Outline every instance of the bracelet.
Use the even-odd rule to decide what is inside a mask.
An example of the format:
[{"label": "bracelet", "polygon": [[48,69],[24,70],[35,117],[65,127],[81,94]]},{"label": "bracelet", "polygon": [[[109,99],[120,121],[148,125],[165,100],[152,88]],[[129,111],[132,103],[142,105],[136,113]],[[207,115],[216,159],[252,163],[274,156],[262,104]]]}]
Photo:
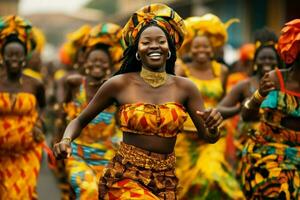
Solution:
[{"label": "bracelet", "polygon": [[69,144],[71,143],[72,139],[70,137],[66,137],[62,139],[61,142],[63,142]]},{"label": "bracelet", "polygon": [[249,100],[246,100],[245,104],[244,102],[244,107],[249,110],[250,109],[251,109],[249,104],[250,104],[251,99],[247,99]]},{"label": "bracelet", "polygon": [[254,99],[258,101],[259,102],[261,102],[266,98],[262,96],[259,92],[259,90],[256,90],[253,95]]}]

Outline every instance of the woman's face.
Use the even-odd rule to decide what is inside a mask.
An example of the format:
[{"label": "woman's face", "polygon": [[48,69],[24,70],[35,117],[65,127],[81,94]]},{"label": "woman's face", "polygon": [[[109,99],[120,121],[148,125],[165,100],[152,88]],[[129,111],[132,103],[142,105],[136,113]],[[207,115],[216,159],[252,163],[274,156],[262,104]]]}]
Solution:
[{"label": "woman's face", "polygon": [[104,50],[96,49],[97,50],[92,50],[89,54],[86,61],[85,68],[88,69],[89,73],[88,75],[89,75],[97,79],[99,79],[103,78],[107,76],[110,76],[112,72],[112,68],[109,55]]},{"label": "woman's face", "polygon": [[151,27],[146,28],[141,34],[138,44],[138,54],[140,58],[143,65],[154,71],[162,71],[162,69],[164,69],[168,55],[169,47],[166,35],[165,34],[159,27],[153,26],[149,26]]},{"label": "woman's face", "polygon": [[22,69],[26,60],[25,52],[24,48],[20,43],[16,42],[9,42],[4,48],[3,57],[4,65],[9,73],[16,73],[14,74],[21,73],[22,71]]},{"label": "woman's face", "polygon": [[208,61],[211,60],[212,54],[213,54],[213,50],[209,40],[206,36],[196,36],[193,40],[191,44],[191,53],[193,60],[194,60],[199,63],[203,63]]},{"label": "woman's face", "polygon": [[255,61],[256,61],[255,63],[259,72],[262,76],[266,73],[272,70],[278,65],[277,60],[277,56],[275,51],[271,48],[262,48],[258,53]]}]

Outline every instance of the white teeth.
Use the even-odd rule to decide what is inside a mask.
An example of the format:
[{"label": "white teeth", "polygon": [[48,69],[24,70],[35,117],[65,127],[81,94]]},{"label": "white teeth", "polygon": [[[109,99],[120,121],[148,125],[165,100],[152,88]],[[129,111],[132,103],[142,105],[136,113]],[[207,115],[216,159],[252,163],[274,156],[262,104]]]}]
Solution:
[{"label": "white teeth", "polygon": [[161,56],[161,53],[151,53],[150,52],[149,57],[154,57]]}]

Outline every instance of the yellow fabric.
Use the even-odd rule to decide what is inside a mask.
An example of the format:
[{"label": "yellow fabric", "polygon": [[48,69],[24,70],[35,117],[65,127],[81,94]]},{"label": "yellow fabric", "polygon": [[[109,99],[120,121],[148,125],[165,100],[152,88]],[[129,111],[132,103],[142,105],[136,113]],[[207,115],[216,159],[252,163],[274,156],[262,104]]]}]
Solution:
[{"label": "yellow fabric", "polygon": [[239,20],[237,19],[232,19],[224,23],[216,16],[210,13],[209,13],[202,16],[195,16],[185,19],[186,28],[187,32],[184,42],[180,50],[180,54],[184,54],[189,52],[190,48],[190,45],[193,39],[197,36],[202,35],[206,35],[210,41],[212,47],[217,48],[223,46],[227,41],[228,37],[227,30],[230,25],[235,22],[239,22]]},{"label": "yellow fabric", "polygon": [[36,46],[35,50],[36,50],[41,53],[43,50],[45,46],[46,40],[45,36],[41,29],[37,28],[38,27],[34,27],[32,28],[33,38],[34,42],[35,40]]},{"label": "yellow fabric", "polygon": [[[221,99],[223,95],[224,90],[223,89],[221,78],[222,66],[221,64],[215,61],[212,61],[212,67],[215,78],[207,80],[201,80],[193,76],[190,72],[190,71],[186,65],[182,65],[183,68],[186,75],[191,81],[195,83],[201,94],[203,98],[205,108],[214,108]],[[196,129],[190,117],[189,116],[184,125],[184,130],[191,131],[196,131]]]},{"label": "yellow fabric", "polygon": [[43,81],[43,77],[41,73],[35,71],[29,68],[27,68],[23,70],[23,74],[31,77],[40,81]]},{"label": "yellow fabric", "polygon": [[181,131],[183,124],[187,117],[185,109],[182,105],[174,102],[170,102],[163,104],[159,105],[151,104],[140,103],[132,104],[126,104],[120,107],[119,111],[120,127],[121,131],[130,132],[138,134],[153,135],[158,135],[162,137],[175,137],[177,133]]},{"label": "yellow fabric", "polygon": [[83,44],[89,48],[91,48],[97,44],[101,44],[108,45],[109,47],[109,51],[113,64],[118,64],[120,61],[123,55],[123,44],[121,38],[122,40],[122,29],[119,25],[111,23],[102,23],[92,28],[87,37],[86,42]]},{"label": "yellow fabric", "polygon": [[54,79],[57,80],[58,80],[65,76],[67,72],[65,71],[67,70],[61,69],[60,69],[56,71],[54,75]]},{"label": "yellow fabric", "polygon": [[153,4],[143,7],[134,13],[129,20],[123,29],[123,36],[126,46],[130,46],[134,45],[135,41],[143,27],[144,27],[150,24],[155,24],[160,27],[168,33],[173,41],[173,42],[178,50],[183,41],[185,33],[185,27],[183,19],[172,9],[166,5],[157,3],[158,4]]},{"label": "yellow fabric", "polygon": [[0,193],[0,199],[10,199],[14,200],[25,199],[37,199],[36,189],[37,179],[40,167],[40,163],[42,150],[42,145],[35,143],[32,132],[33,128],[38,118],[38,115],[36,109],[36,99],[33,94],[25,93],[12,94],[3,92],[0,95],[0,161],[1,165],[0,170],[0,179],[5,191]]},{"label": "yellow fabric", "polygon": [[26,20],[18,16],[14,15],[10,15],[8,16],[4,16],[0,18],[0,48],[2,48],[2,46],[8,36],[12,35],[16,35],[19,40],[24,43],[25,46],[28,52],[32,51],[35,47],[32,42],[33,40],[32,27],[29,21]]}]

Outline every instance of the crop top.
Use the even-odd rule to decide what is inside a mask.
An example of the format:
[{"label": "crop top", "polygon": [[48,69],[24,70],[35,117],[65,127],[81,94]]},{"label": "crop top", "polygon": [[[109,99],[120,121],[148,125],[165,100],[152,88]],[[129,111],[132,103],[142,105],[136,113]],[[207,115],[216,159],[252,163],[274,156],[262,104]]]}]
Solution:
[{"label": "crop top", "polygon": [[120,107],[119,112],[119,117],[120,129],[125,132],[127,132],[145,135],[157,135],[163,137],[175,137],[183,128],[183,124],[187,118],[187,114],[185,108],[180,104],[173,102],[168,102],[163,104],[157,105],[155,104],[141,103],[125,104]]}]

